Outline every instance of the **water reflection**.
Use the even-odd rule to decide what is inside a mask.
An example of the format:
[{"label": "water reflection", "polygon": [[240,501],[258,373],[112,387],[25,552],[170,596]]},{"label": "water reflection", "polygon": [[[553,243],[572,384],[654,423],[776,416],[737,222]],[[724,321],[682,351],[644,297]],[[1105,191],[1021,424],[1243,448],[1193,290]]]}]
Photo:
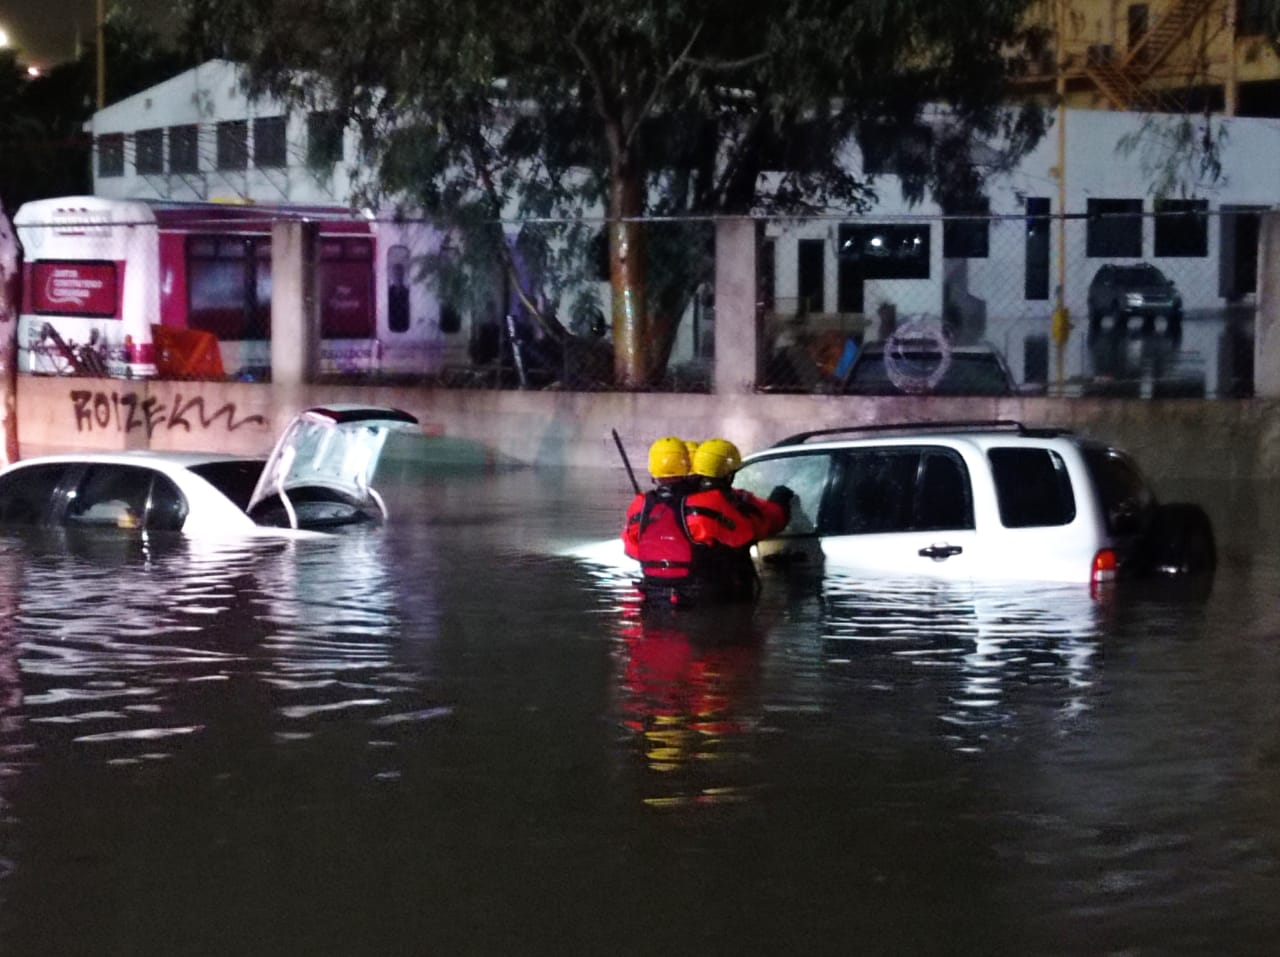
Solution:
[{"label": "water reflection", "polygon": [[759,682],[764,630],[750,603],[677,611],[665,608],[647,608],[636,599],[623,605],[620,636],[623,652],[619,710],[649,773],[642,787],[645,805],[664,808],[733,803],[746,799],[759,784],[753,778],[753,738],[758,734],[760,717]]},{"label": "water reflection", "polygon": [[947,727],[942,734],[958,751],[980,751],[991,736],[1017,723],[1029,698],[1035,711],[1051,709],[1058,721],[1066,725],[1089,708],[1094,686],[1093,671],[1107,605],[1091,598],[1087,590],[1072,586],[960,585],[911,581],[865,581],[830,574],[823,583],[820,634],[825,665],[837,689],[899,694],[927,685],[935,702],[935,717]]},{"label": "water reflection", "polygon": [[[386,537],[359,534],[320,541],[201,542],[181,538],[52,532],[28,535],[14,547],[29,558],[6,569],[14,584],[8,626],[16,635],[25,692],[23,711],[30,725],[65,728],[71,745],[103,748],[104,760],[117,765],[164,758],[215,723],[250,718],[282,741],[311,738],[326,716],[349,711],[364,718],[370,739],[386,745],[387,730],[438,717],[448,709],[434,701],[422,706],[419,660],[399,660],[400,640],[410,631],[417,649],[430,641],[433,616],[419,614],[410,628],[403,628]],[[429,587],[414,596],[415,611],[432,604]]]}]

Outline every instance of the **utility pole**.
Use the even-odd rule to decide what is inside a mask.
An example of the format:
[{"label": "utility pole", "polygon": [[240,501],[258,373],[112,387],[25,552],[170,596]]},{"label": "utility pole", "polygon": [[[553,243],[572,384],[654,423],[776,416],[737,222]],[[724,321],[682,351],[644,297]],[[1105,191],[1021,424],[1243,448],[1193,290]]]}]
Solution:
[{"label": "utility pole", "polygon": [[97,94],[97,109],[102,110],[105,106],[105,45],[104,41],[105,5],[105,0],[97,0],[96,42],[97,46],[96,66]]},{"label": "utility pole", "polygon": [[1055,46],[1057,113],[1057,165],[1055,170],[1057,182],[1057,282],[1054,309],[1051,322],[1051,336],[1055,346],[1055,363],[1057,392],[1060,396],[1064,390],[1065,355],[1071,327],[1068,309],[1065,304],[1066,258],[1066,63],[1065,43],[1068,0],[1056,0]]}]

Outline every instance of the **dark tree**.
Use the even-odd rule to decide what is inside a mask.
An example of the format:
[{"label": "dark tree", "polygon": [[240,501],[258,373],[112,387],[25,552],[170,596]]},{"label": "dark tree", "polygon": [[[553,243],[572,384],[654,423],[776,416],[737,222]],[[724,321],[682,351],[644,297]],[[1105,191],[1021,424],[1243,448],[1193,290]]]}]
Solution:
[{"label": "dark tree", "polygon": [[[965,4],[947,0],[574,0],[379,0],[355,4],[340,0],[201,0],[190,3],[189,39],[197,49],[247,63],[256,89],[305,105],[331,104],[361,130],[367,154],[378,162],[370,192],[404,198],[408,206],[461,231],[468,250],[486,246],[517,273],[510,248],[494,234],[502,221],[520,221],[527,246],[556,261],[591,249],[593,214],[606,225],[617,385],[642,388],[662,373],[674,328],[709,256],[708,229],[691,227],[696,218],[731,213],[864,209],[874,184],[848,163],[851,140],[862,142],[901,177],[910,198],[932,190],[964,194],[979,188],[968,155],[976,136],[1000,144],[1009,159],[1022,154],[1043,131],[1039,110],[1004,110],[1006,76],[1016,65],[1026,0]],[[686,243],[684,251],[655,248],[643,218],[677,216],[688,228],[662,230],[663,243]],[[564,333],[556,318],[529,297],[551,332]]]}]

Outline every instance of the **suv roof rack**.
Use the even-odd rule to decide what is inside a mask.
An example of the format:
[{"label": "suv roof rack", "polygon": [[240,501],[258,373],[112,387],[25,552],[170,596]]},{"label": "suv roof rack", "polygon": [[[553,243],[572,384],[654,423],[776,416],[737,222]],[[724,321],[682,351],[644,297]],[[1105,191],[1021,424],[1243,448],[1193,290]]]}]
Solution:
[{"label": "suv roof rack", "polygon": [[1050,427],[1030,428],[1016,420],[961,420],[957,421],[928,421],[845,426],[808,431],[792,435],[776,443],[772,447],[800,444],[815,438],[845,434],[885,433],[894,432],[909,433],[916,432],[1005,431],[1020,435],[1049,437],[1070,434],[1070,430]]}]

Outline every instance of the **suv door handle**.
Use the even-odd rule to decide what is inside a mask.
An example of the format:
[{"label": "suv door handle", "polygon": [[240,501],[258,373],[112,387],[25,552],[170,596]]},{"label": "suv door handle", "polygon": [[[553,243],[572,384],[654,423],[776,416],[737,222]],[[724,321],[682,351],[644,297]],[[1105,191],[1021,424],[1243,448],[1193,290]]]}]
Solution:
[{"label": "suv door handle", "polygon": [[946,544],[936,544],[920,549],[917,553],[922,557],[929,558],[935,561],[943,561],[948,558],[962,553],[963,550],[961,546]]}]

